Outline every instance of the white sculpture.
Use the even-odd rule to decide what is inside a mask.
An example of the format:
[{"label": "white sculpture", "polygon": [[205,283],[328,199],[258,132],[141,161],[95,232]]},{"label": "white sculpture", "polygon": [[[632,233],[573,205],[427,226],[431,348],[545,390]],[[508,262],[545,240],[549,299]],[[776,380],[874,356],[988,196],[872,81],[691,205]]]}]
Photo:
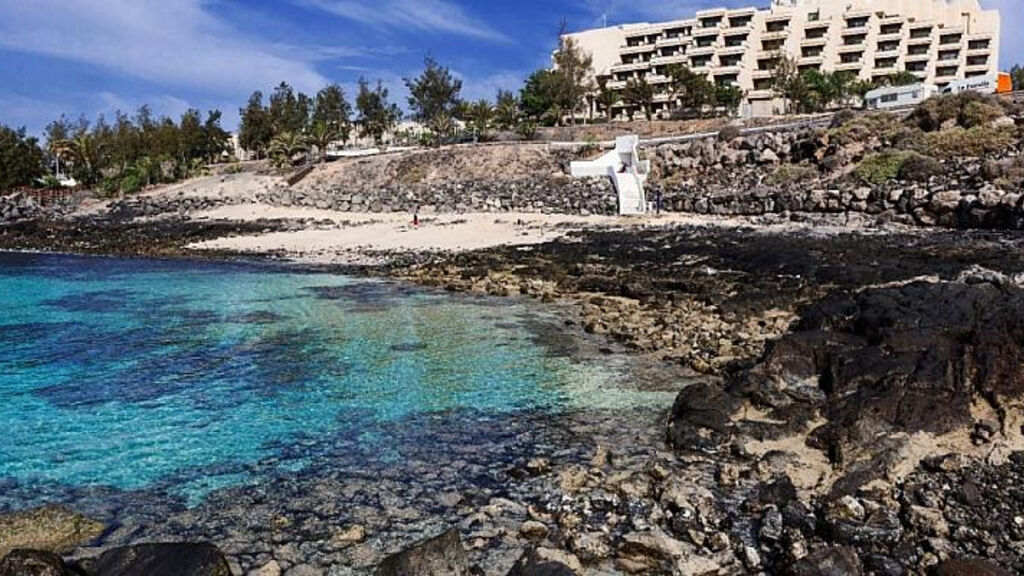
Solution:
[{"label": "white sculpture", "polygon": [[616,138],[615,149],[595,160],[572,162],[571,173],[573,177],[609,177],[612,181],[618,195],[619,213],[623,215],[634,215],[646,213],[648,208],[644,188],[650,169],[650,161],[641,161],[638,154],[639,136],[632,135]]}]

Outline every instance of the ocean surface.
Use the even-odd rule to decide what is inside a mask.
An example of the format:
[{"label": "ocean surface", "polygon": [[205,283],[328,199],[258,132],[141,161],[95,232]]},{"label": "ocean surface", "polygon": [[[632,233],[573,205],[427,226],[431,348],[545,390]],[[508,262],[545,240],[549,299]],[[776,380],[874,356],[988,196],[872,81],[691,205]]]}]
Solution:
[{"label": "ocean surface", "polygon": [[16,509],[51,501],[75,501],[76,495],[156,490],[197,506],[213,491],[261,482],[263,476],[301,472],[316,457],[318,445],[336,446],[340,437],[358,443],[358,456],[328,459],[326,466],[386,466],[415,445],[416,454],[447,453],[446,441],[465,443],[474,432],[445,435],[408,426],[399,436],[380,433],[391,423],[414,422],[431,415],[486,417],[669,405],[671,395],[622,386],[623,368],[612,363],[578,358],[559,343],[557,316],[523,303],[462,297],[412,288],[406,285],[259,264],[142,260],[0,253],[0,509]]}]

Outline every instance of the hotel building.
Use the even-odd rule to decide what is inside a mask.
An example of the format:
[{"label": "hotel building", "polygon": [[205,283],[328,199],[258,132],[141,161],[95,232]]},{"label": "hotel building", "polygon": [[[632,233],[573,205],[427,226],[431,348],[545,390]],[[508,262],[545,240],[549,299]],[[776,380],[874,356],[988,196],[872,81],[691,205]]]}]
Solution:
[{"label": "hotel building", "polygon": [[[595,74],[613,90],[623,90],[630,79],[646,78],[658,94],[653,105],[656,111],[670,110],[667,69],[676,63],[706,76],[715,83],[734,83],[745,92],[744,107],[748,115],[770,115],[780,112],[781,105],[772,89],[773,69],[783,54],[796,61],[801,70],[846,71],[866,81],[876,80],[900,71],[908,71],[924,82],[942,87],[953,80],[998,74],[1000,30],[1000,16],[997,10],[982,10],[978,0],[775,0],[769,8],[710,9],[697,12],[692,18],[660,23],[629,24],[570,34],[593,57]],[[626,116],[625,104],[621,102],[612,111],[617,119]]]}]

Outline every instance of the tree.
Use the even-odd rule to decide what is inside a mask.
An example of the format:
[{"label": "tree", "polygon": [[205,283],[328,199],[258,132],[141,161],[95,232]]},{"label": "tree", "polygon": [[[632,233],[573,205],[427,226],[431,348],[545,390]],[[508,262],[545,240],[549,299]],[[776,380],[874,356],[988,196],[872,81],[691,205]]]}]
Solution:
[{"label": "tree", "polygon": [[35,180],[43,176],[45,172],[45,160],[43,152],[36,138],[27,136],[25,128],[15,130],[0,124],[0,190],[8,190],[18,187],[31,185]]},{"label": "tree", "polygon": [[592,55],[585,52],[568,32],[567,25],[563,20],[560,24],[559,37],[559,46],[553,57],[557,82],[556,99],[558,105],[569,113],[571,124],[575,124],[576,113],[584,102],[587,95],[592,91],[593,59]]},{"label": "tree", "polygon": [[228,149],[229,133],[222,128],[221,123],[222,113],[218,110],[210,110],[202,128],[202,134],[203,138],[202,147],[203,156],[211,163],[215,162],[218,156]]},{"label": "tree", "polygon": [[715,86],[703,75],[697,74],[685,66],[679,65],[672,65],[668,69],[670,100],[677,102],[682,109],[693,111],[699,115],[703,111],[704,107],[714,103],[715,99]]},{"label": "tree", "polygon": [[85,186],[91,186],[97,184],[101,178],[101,170],[105,160],[105,150],[103,145],[97,141],[97,137],[93,133],[82,132],[69,139],[55,144],[56,154],[71,163],[72,176]]},{"label": "tree", "polygon": [[240,110],[239,143],[243,149],[255,152],[258,158],[265,152],[274,135],[272,122],[269,112],[263,103],[263,94],[257,90],[250,97],[246,106]]},{"label": "tree", "polygon": [[495,108],[487,99],[482,99],[470,104],[469,113],[470,124],[475,134],[479,137],[485,136],[490,129],[494,120],[495,114]]},{"label": "tree", "polygon": [[182,115],[179,125],[178,150],[176,155],[177,163],[177,171],[183,176],[187,177],[193,174],[191,161],[196,158],[205,158],[205,137],[200,112],[194,109],[188,109]]},{"label": "tree", "polygon": [[335,134],[344,143],[348,141],[350,134],[352,109],[351,105],[347,100],[343,89],[338,84],[332,84],[320,90],[316,96],[312,120],[314,130],[322,125]]},{"label": "tree", "polygon": [[717,85],[715,91],[715,99],[717,106],[724,108],[729,115],[734,114],[740,106],[744,96],[743,90],[734,84],[729,83]]},{"label": "tree", "polygon": [[310,132],[308,140],[316,149],[322,162],[326,161],[328,146],[340,137],[339,132],[333,127],[324,122],[318,122]]},{"label": "tree", "polygon": [[1011,72],[1010,72],[1013,90],[1017,91],[1024,90],[1024,68],[1019,64],[1012,67]]},{"label": "tree", "polygon": [[811,94],[804,76],[800,72],[796,61],[787,56],[779,56],[773,71],[773,87],[787,102],[787,112],[802,112],[809,106],[813,106]]},{"label": "tree", "polygon": [[278,134],[271,142],[269,148],[270,155],[278,166],[283,166],[292,164],[296,156],[308,152],[308,143],[306,137],[298,133],[289,131],[285,131]]},{"label": "tree", "polygon": [[640,77],[642,78],[629,80],[623,93],[623,99],[630,107],[630,116],[632,120],[633,107],[639,108],[644,114],[648,121],[652,121],[652,108],[654,96],[654,87],[647,81],[645,77]]},{"label": "tree", "polygon": [[893,87],[912,85],[922,82],[913,73],[903,70],[883,77],[878,84],[878,86],[895,86]]},{"label": "tree", "polygon": [[364,78],[359,79],[359,89],[356,100],[356,106],[359,114],[358,119],[362,135],[366,137],[372,136],[376,144],[382,143],[384,135],[395,127],[401,118],[401,111],[396,104],[389,102],[389,92],[379,79],[376,88],[371,89],[368,81]]},{"label": "tree", "polygon": [[503,130],[509,130],[513,129],[517,126],[520,115],[520,106],[518,98],[510,91],[499,90],[496,98],[495,115],[494,121],[496,126]]},{"label": "tree", "polygon": [[557,102],[557,88],[558,78],[554,72],[542,69],[535,72],[528,77],[520,94],[520,104],[523,114],[528,118],[538,122],[554,124],[559,124],[562,118],[553,112],[560,108]]},{"label": "tree", "polygon": [[279,134],[283,132],[290,132],[298,134],[302,133],[308,127],[311,102],[307,95],[301,94],[297,95],[289,84],[282,82],[274,91],[269,100],[269,115],[274,134]]},{"label": "tree", "polygon": [[448,68],[440,66],[432,57],[428,56],[424,58],[424,69],[420,76],[413,78],[405,78],[404,81],[409,91],[408,104],[416,120],[429,124],[443,117],[453,118],[459,116],[458,111],[462,86],[462,81],[454,77]]}]

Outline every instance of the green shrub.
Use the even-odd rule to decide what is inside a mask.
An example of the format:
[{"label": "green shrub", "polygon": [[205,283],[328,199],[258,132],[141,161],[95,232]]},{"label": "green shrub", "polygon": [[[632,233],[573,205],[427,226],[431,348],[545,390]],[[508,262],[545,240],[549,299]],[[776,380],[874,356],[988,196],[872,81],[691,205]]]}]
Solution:
[{"label": "green shrub", "polygon": [[854,175],[863,182],[872,185],[881,185],[888,181],[897,179],[905,162],[913,153],[902,151],[888,151],[869,156],[862,161],[854,171]]},{"label": "green shrub", "polygon": [[130,173],[121,178],[119,185],[120,192],[126,195],[135,193],[141,190],[143,186],[143,180],[138,174]]},{"label": "green shrub", "polygon": [[930,98],[918,106],[908,117],[908,123],[926,132],[934,132],[946,128],[950,128],[952,123],[961,127],[968,128],[983,125],[1005,114],[1005,110],[998,99],[973,92],[964,92],[953,95],[943,95]]},{"label": "green shrub", "polygon": [[518,136],[525,140],[534,140],[536,137],[538,128],[537,124],[531,121],[524,121],[519,124],[516,129]]},{"label": "green shrub", "polygon": [[775,172],[768,176],[767,183],[773,185],[788,185],[793,184],[811,179],[818,175],[818,170],[812,166],[792,164],[782,164]]},{"label": "green shrub", "polygon": [[965,128],[969,128],[988,125],[993,121],[1005,115],[1004,111],[1001,107],[982,101],[970,101],[964,106],[958,119],[958,124]]},{"label": "green shrub", "polygon": [[931,157],[911,152],[905,159],[899,171],[899,179],[908,181],[924,182],[935,176],[941,175],[944,171],[943,165],[937,160]]},{"label": "green shrub", "polygon": [[828,133],[831,142],[843,146],[858,142],[864,142],[876,137],[883,137],[894,128],[893,116],[885,113],[870,113],[858,115],[835,128],[830,129]]},{"label": "green shrub", "polygon": [[923,141],[923,149],[918,150],[927,155],[942,159],[957,157],[982,157],[1002,151],[1013,144],[1015,135],[1013,128],[995,129],[984,126],[978,126],[967,129],[959,127],[926,134]]}]

